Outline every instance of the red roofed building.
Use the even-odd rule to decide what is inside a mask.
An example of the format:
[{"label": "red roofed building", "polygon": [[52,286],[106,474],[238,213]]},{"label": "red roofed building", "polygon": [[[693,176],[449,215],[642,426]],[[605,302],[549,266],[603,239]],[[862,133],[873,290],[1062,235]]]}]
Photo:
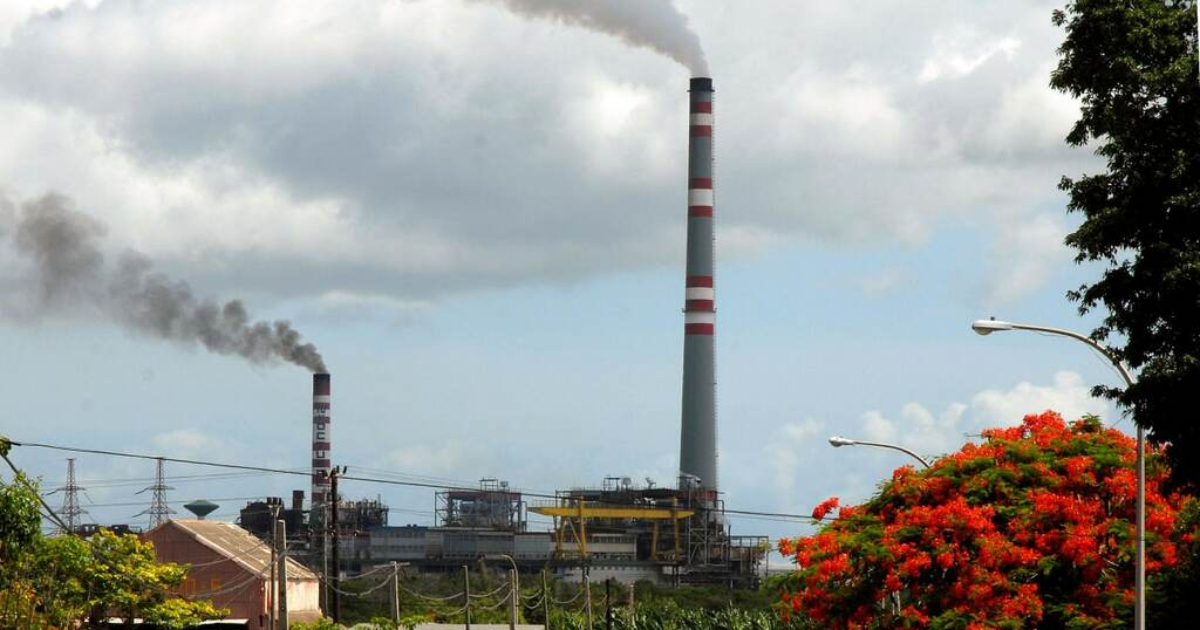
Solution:
[{"label": "red roofed building", "polygon": [[[192,566],[179,593],[189,599],[210,600],[216,607],[229,609],[228,619],[248,619],[250,628],[267,628],[267,622],[271,551],[270,545],[235,524],[218,521],[184,519],[168,521],[143,535],[143,539],[153,543],[158,561]],[[287,599],[290,622],[314,620],[322,616],[319,606],[319,579],[313,572],[289,558],[287,565]]]}]

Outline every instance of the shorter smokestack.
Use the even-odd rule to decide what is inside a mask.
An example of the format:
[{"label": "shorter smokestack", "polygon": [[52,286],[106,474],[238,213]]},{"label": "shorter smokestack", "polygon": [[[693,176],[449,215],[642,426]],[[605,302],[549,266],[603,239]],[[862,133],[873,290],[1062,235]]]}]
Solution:
[{"label": "shorter smokestack", "polygon": [[305,494],[303,490],[292,490],[292,509],[295,511],[302,511]]},{"label": "shorter smokestack", "polygon": [[326,373],[313,374],[312,463],[311,507],[315,515],[320,509],[329,499],[331,462],[331,376]]}]

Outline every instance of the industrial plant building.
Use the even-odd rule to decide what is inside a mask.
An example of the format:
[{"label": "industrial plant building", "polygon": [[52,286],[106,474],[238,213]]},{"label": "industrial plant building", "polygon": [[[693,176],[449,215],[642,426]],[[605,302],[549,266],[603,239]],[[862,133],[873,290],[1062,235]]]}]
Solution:
[{"label": "industrial plant building", "polygon": [[[397,561],[423,573],[450,573],[483,557],[510,556],[523,572],[549,570],[565,581],[581,581],[586,570],[592,580],[611,578],[627,583],[643,580],[666,584],[703,583],[754,586],[762,576],[762,564],[770,543],[765,536],[730,536],[720,501],[712,502],[709,492],[699,488],[636,487],[626,478],[607,478],[600,488],[559,491],[556,499],[539,498],[529,505],[522,493],[495,479],[483,479],[478,489],[450,489],[436,493],[435,525],[388,525],[388,508],[377,500],[339,501],[339,574],[349,577]],[[329,558],[321,555],[298,493],[286,509],[278,498],[249,503],[241,512],[241,525],[265,539],[269,537],[272,513],[288,523],[290,553],[317,569]],[[555,525],[550,531],[531,531],[526,518],[527,511],[550,517]]]},{"label": "industrial plant building", "polygon": [[[216,607],[229,609],[228,618],[246,620],[249,628],[266,628],[270,607],[272,555],[269,544],[235,524],[201,519],[180,519],[167,521],[143,535],[143,539],[153,543],[158,561],[188,565],[190,569],[178,593],[184,597],[210,600]],[[286,594],[290,621],[313,621],[321,617],[319,602],[320,587],[317,575],[294,560],[288,559],[287,564]]]},{"label": "industrial plant building", "polygon": [[[701,76],[690,81],[687,201],[687,246],[684,289],[684,345],[680,431],[680,474],[676,487],[636,487],[626,478],[607,478],[599,488],[561,490],[550,496],[528,497],[498,479],[482,479],[478,488],[450,488],[436,493],[434,526],[390,526],[387,521],[388,508],[378,501],[346,501],[336,495],[330,485],[333,457],[330,374],[313,376],[311,509],[303,509],[303,491],[295,491],[289,508],[279,498],[250,504],[241,512],[241,525],[263,537],[269,535],[274,514],[286,521],[291,550],[320,572],[336,554],[339,574],[352,575],[378,565],[399,561],[426,572],[449,572],[484,556],[508,555],[524,571],[551,569],[564,580],[580,580],[585,572],[594,579],[610,577],[626,582],[756,584],[769,546],[766,536],[731,536],[718,485],[715,355],[714,340],[716,326],[714,218],[713,81]],[[526,515],[531,512],[553,519],[552,531],[530,531]],[[337,532],[330,531],[335,504]]]}]

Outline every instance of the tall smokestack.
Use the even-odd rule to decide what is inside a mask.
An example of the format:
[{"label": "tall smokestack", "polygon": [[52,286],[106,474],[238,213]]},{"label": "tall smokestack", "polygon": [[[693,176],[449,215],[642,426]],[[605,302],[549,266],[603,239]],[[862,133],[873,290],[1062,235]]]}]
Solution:
[{"label": "tall smokestack", "polygon": [[711,78],[695,77],[690,82],[690,115],[688,185],[688,224],[685,296],[685,326],[680,463],[681,474],[696,478],[701,488],[715,492],[718,486],[717,468],[714,335],[715,329],[714,256],[713,133],[713,87]]},{"label": "tall smokestack", "polygon": [[331,382],[330,375],[326,373],[315,373],[313,377],[313,419],[311,507],[312,513],[318,520],[323,505],[329,500],[331,461]]}]

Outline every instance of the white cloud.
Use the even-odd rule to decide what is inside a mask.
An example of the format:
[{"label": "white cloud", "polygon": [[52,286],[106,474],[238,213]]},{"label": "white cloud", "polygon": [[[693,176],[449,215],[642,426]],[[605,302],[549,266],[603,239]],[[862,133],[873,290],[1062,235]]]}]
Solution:
[{"label": "white cloud", "polygon": [[920,82],[929,82],[947,78],[952,79],[960,78],[973,72],[995,57],[1002,56],[1011,61],[1021,46],[1021,40],[1011,37],[989,38],[970,27],[960,27],[949,33],[936,33],[933,37],[934,52],[924,61],[919,77]]},{"label": "white cloud", "polygon": [[913,283],[913,276],[904,269],[893,267],[887,267],[858,278],[858,286],[863,295],[869,298],[876,299],[892,296]]},{"label": "white cloud", "polygon": [[825,429],[824,424],[811,418],[807,418],[803,421],[787,423],[777,430],[775,437],[762,451],[763,459],[771,473],[772,485],[780,496],[791,496],[795,487],[804,458],[801,452],[810,453],[815,445],[821,444],[824,440],[822,434]]},{"label": "white cloud", "polygon": [[956,449],[964,440],[961,422],[966,407],[961,404],[952,404],[936,416],[924,406],[915,402],[909,402],[902,406],[899,418],[895,420],[887,418],[880,412],[875,410],[864,413],[862,419],[862,430],[866,440],[898,444],[924,453],[937,454]]},{"label": "white cloud", "polygon": [[[679,262],[683,245],[682,184],[686,137],[685,78],[673,63],[578,29],[518,18],[492,6],[460,1],[296,0],[175,0],[151,3],[111,0],[85,3],[21,1],[0,13],[0,90],[0,115],[13,131],[0,149],[0,186],[25,199],[55,189],[112,224],[113,247],[134,246],[205,285],[307,298],[337,292],[423,301],[474,288],[577,279],[609,271]],[[746,256],[800,236],[835,241],[890,240],[920,244],[940,221],[993,207],[1031,207],[1055,198],[1054,181],[1084,159],[1053,138],[1072,117],[1072,100],[1045,89],[1046,75],[1058,33],[1045,18],[1046,7],[983,2],[967,18],[948,0],[915,10],[907,3],[884,3],[867,15],[844,9],[753,0],[739,4],[736,22],[723,7],[691,6],[690,16],[716,61],[719,196],[722,256]],[[36,11],[62,5],[53,17]]]},{"label": "white cloud", "polygon": [[1011,215],[1001,218],[997,237],[991,249],[991,277],[989,281],[985,301],[989,307],[1009,305],[1043,287],[1054,277],[1056,270],[1067,268],[1071,260],[1071,252],[1063,242],[1067,232],[1065,221],[1061,215],[1040,214],[1031,216],[1025,215]]},{"label": "white cloud", "polygon": [[985,424],[989,426],[1003,426],[1017,423],[1026,415],[1051,410],[1056,411],[1070,421],[1086,414],[1109,415],[1113,412],[1108,402],[1091,396],[1091,389],[1077,372],[1061,371],[1055,374],[1051,385],[1036,385],[1027,381],[1020,382],[1007,391],[987,390],[980,392],[973,397],[971,403],[971,412],[977,424]]},{"label": "white cloud", "polygon": [[823,424],[811,418],[798,422],[793,422],[785,424],[781,430],[782,434],[787,440],[797,443],[802,443],[819,434],[825,428]]},{"label": "white cloud", "polygon": [[869,410],[862,415],[860,428],[862,439],[901,445],[923,454],[938,455],[954,451],[982,429],[1018,424],[1024,416],[1049,410],[1057,412],[1070,421],[1086,414],[1108,415],[1112,408],[1103,400],[1091,396],[1090,389],[1079,374],[1061,370],[1054,375],[1052,385],[1038,385],[1028,382],[1020,382],[1007,391],[985,390],[972,396],[969,404],[952,403],[936,415],[920,403],[910,402],[903,405],[897,418],[890,418],[877,410]]},{"label": "white cloud", "polygon": [[227,445],[221,440],[193,428],[184,428],[154,435],[152,441],[157,453],[162,455],[183,458],[214,459],[225,459],[213,455],[227,450]]},{"label": "white cloud", "polygon": [[468,455],[464,446],[460,442],[452,441],[438,446],[416,445],[394,450],[387,454],[386,458],[389,465],[401,471],[421,472],[423,474],[453,474],[460,473],[468,459]]},{"label": "white cloud", "polygon": [[886,442],[891,442],[895,440],[898,433],[898,429],[896,423],[885,417],[878,410],[872,410],[863,414],[862,429],[866,438],[871,441]]}]

